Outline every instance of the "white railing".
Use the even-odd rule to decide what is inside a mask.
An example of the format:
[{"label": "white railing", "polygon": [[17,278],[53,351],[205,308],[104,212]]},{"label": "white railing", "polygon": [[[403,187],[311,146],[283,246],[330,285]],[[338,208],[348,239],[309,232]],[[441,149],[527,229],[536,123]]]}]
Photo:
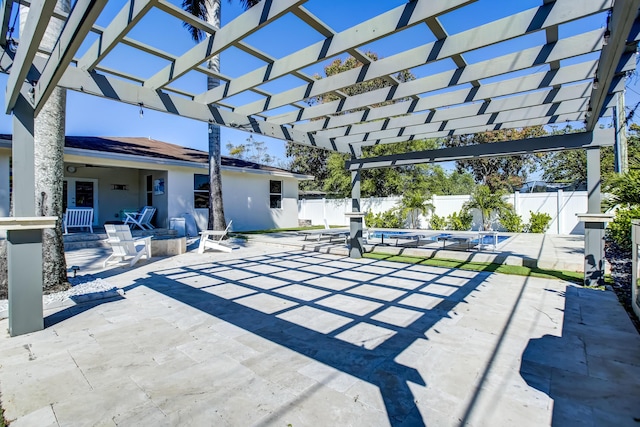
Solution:
[{"label": "white railing", "polygon": [[635,313],[640,319],[640,220],[632,220],[632,280],[631,284],[632,292],[632,305]]},{"label": "white railing", "polygon": [[[549,193],[516,193],[506,196],[506,201],[514,206],[516,213],[521,215],[524,223],[529,222],[530,212],[539,213],[547,213],[552,217],[547,234],[584,234],[584,225],[577,219],[576,214],[587,212],[587,191],[560,191]],[[298,205],[298,218],[302,220],[311,220],[313,225],[322,225],[325,219],[332,225],[348,225],[348,220],[344,213],[351,211],[351,199],[301,199]],[[458,195],[454,196],[433,196],[431,202],[435,207],[435,212],[438,216],[445,217],[454,212],[459,212],[465,202],[470,199],[470,195]],[[401,197],[389,197],[385,198],[361,198],[361,212],[381,213],[397,206],[400,201]],[[478,230],[481,222],[479,212],[474,212],[473,230]],[[421,217],[421,228],[428,228],[428,218]],[[496,222],[494,229],[499,228]]]}]

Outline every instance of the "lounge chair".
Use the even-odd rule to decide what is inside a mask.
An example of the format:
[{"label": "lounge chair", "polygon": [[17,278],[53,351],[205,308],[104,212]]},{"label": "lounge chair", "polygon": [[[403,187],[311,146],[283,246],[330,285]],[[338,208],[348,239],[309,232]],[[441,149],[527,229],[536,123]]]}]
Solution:
[{"label": "lounge chair", "polygon": [[476,239],[476,236],[463,234],[453,234],[443,233],[437,236],[437,240],[443,242],[443,250],[448,240],[450,242],[455,242],[456,245],[461,246],[466,243],[466,250],[471,249],[473,240]]},{"label": "lounge chair", "polygon": [[129,266],[133,266],[142,256],[146,256],[149,260],[151,257],[151,236],[146,237],[134,240],[131,234],[131,231],[128,225],[120,224],[105,224],[105,229],[109,238],[105,241],[110,244],[113,250],[113,254],[108,257],[103,264],[105,268],[107,264],[123,262],[129,258]]},{"label": "lounge chair", "polygon": [[[389,240],[395,240],[395,246],[404,245],[408,244],[412,241],[415,243],[416,247],[420,246],[421,242],[427,241],[433,241],[433,238],[441,233],[426,232],[418,231],[386,231],[380,230],[376,233],[379,233],[381,240],[381,244],[388,244]],[[384,242],[386,238],[387,242]],[[405,241],[410,241],[408,243]]]},{"label": "lounge chair", "polygon": [[232,224],[232,219],[223,231],[217,230],[205,230],[199,233],[201,234],[200,241],[198,249],[198,254],[203,254],[206,249],[211,249],[224,252],[231,252],[235,248],[230,246],[222,244],[222,240],[226,237],[230,228]]},{"label": "lounge chair", "polygon": [[330,242],[335,237],[344,238],[346,244],[347,239],[349,238],[350,232],[349,228],[330,228],[330,227],[326,219],[324,219],[324,229],[309,230],[301,231],[300,233],[305,235],[305,240],[307,240],[309,236],[316,236],[318,242],[322,237],[328,237]]},{"label": "lounge chair", "polygon": [[156,207],[144,206],[140,212],[125,212],[125,217],[124,224],[130,225],[131,227],[136,226],[143,230],[150,230],[156,227],[150,224],[150,223],[156,211]]}]

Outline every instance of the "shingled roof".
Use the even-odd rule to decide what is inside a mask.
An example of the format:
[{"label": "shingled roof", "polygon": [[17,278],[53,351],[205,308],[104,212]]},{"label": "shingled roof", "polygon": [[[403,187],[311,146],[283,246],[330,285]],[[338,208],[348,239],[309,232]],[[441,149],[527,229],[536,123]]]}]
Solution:
[{"label": "shingled roof", "polygon": [[[182,161],[204,164],[208,163],[208,153],[203,151],[143,137],[106,137],[84,136],[65,136],[65,147],[85,150],[128,155],[151,158]],[[293,173],[284,169],[256,163],[232,157],[221,156],[221,166],[276,172]],[[12,141],[11,135],[5,134],[0,134],[0,140]]]}]

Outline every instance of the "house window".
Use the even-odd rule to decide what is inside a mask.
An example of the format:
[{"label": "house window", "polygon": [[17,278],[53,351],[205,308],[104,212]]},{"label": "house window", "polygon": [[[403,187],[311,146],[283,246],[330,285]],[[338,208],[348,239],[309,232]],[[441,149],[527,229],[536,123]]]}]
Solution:
[{"label": "house window", "polygon": [[202,208],[209,209],[209,175],[198,174],[194,174],[194,208]]},{"label": "house window", "polygon": [[153,176],[151,175],[147,175],[146,178],[146,206],[153,206]]},{"label": "house window", "polygon": [[270,180],[270,208],[278,209],[282,209],[282,181]]}]

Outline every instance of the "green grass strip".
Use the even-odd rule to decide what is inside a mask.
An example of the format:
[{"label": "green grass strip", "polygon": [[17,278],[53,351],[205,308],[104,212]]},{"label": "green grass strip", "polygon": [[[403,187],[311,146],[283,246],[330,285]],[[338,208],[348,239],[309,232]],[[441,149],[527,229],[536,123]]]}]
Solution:
[{"label": "green grass strip", "polygon": [[555,279],[563,280],[578,284],[584,284],[584,273],[558,270],[547,270],[538,268],[490,263],[475,262],[435,258],[425,258],[375,253],[365,253],[363,256],[367,258],[412,264],[416,264],[473,271],[480,271],[493,272],[503,274],[533,277]]}]

